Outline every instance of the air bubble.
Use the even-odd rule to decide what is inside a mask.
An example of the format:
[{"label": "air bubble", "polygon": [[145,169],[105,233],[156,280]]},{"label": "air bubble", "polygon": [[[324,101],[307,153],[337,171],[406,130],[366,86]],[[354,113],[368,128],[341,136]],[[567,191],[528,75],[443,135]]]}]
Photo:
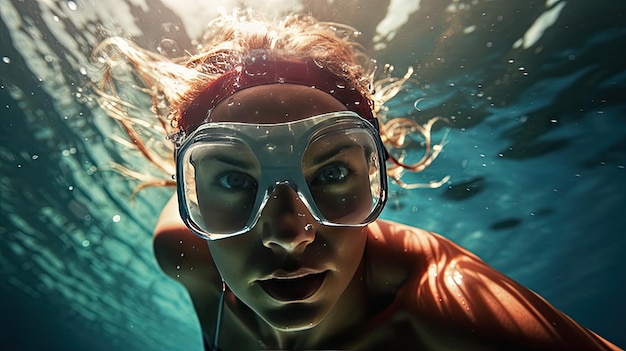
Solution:
[{"label": "air bubble", "polygon": [[422,110],[419,106],[419,104],[423,101],[427,99],[425,98],[421,98],[417,99],[414,103],[414,108],[418,111],[422,111]]},{"label": "air bubble", "polygon": [[177,42],[171,39],[163,39],[157,48],[157,51],[162,55],[168,57],[175,57],[179,55],[180,50],[178,45]]},{"label": "air bubble", "polygon": [[180,27],[176,24],[172,23],[165,23],[161,25],[164,31],[165,32],[169,33],[173,32],[177,32],[180,31]]},{"label": "air bubble", "polygon": [[77,9],[77,4],[73,1],[68,1],[67,4],[68,8],[73,11],[76,11]]},{"label": "air bubble", "polygon": [[324,68],[324,64],[316,59],[313,60],[317,67],[320,67],[318,68],[322,69]]},{"label": "air bubble", "polygon": [[2,62],[6,64],[10,64],[11,63],[11,59],[9,57],[5,56],[2,57]]},{"label": "air bubble", "polygon": [[389,75],[393,72],[394,68],[394,66],[389,64],[385,64],[383,68],[383,73],[387,75]]}]

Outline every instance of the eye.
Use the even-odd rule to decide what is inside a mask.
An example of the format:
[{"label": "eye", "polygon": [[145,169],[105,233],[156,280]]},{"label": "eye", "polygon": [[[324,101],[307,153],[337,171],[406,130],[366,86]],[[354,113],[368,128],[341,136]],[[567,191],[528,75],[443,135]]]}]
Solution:
[{"label": "eye", "polygon": [[346,180],[350,172],[350,171],[347,167],[340,165],[331,165],[326,167],[325,167],[318,171],[313,178],[312,181],[313,184],[327,184],[340,183]]},{"label": "eye", "polygon": [[256,190],[257,184],[254,178],[249,175],[245,173],[237,172],[230,172],[222,175],[218,180],[219,185],[226,189],[239,190],[255,188]]}]

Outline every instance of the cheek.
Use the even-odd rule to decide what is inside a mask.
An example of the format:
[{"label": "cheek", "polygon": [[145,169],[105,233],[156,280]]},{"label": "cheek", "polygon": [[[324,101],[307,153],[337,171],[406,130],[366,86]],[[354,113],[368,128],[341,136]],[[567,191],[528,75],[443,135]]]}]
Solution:
[{"label": "cheek", "polygon": [[362,259],[367,236],[365,232],[365,228],[356,228],[352,229],[344,229],[340,232],[328,236],[330,245],[335,249],[339,267],[343,270],[351,271],[357,267]]},{"label": "cheek", "polygon": [[214,262],[220,274],[228,285],[238,285],[238,281],[243,281],[246,279],[241,275],[245,272],[244,268],[247,255],[246,246],[239,244],[234,241],[239,241],[237,237],[214,241],[209,241],[209,248]]}]

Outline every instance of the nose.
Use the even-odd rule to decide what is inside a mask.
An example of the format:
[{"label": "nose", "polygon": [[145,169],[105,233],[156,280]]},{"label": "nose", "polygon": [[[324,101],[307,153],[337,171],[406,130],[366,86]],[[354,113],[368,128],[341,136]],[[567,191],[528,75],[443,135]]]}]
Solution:
[{"label": "nose", "polygon": [[260,221],[263,226],[263,245],[278,253],[301,254],[309,244],[313,242],[315,238],[315,231],[316,223],[309,211],[295,192],[289,185],[281,184],[275,188],[262,213]]}]

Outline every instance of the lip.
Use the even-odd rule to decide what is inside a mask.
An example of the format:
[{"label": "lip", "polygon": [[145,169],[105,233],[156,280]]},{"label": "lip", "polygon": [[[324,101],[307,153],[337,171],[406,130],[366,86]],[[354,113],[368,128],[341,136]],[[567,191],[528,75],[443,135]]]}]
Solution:
[{"label": "lip", "polygon": [[316,271],[308,269],[300,269],[296,271],[290,272],[279,270],[274,272],[269,276],[257,281],[264,291],[273,298],[279,301],[298,301],[305,300],[314,295],[322,285],[327,275],[327,271]]}]

